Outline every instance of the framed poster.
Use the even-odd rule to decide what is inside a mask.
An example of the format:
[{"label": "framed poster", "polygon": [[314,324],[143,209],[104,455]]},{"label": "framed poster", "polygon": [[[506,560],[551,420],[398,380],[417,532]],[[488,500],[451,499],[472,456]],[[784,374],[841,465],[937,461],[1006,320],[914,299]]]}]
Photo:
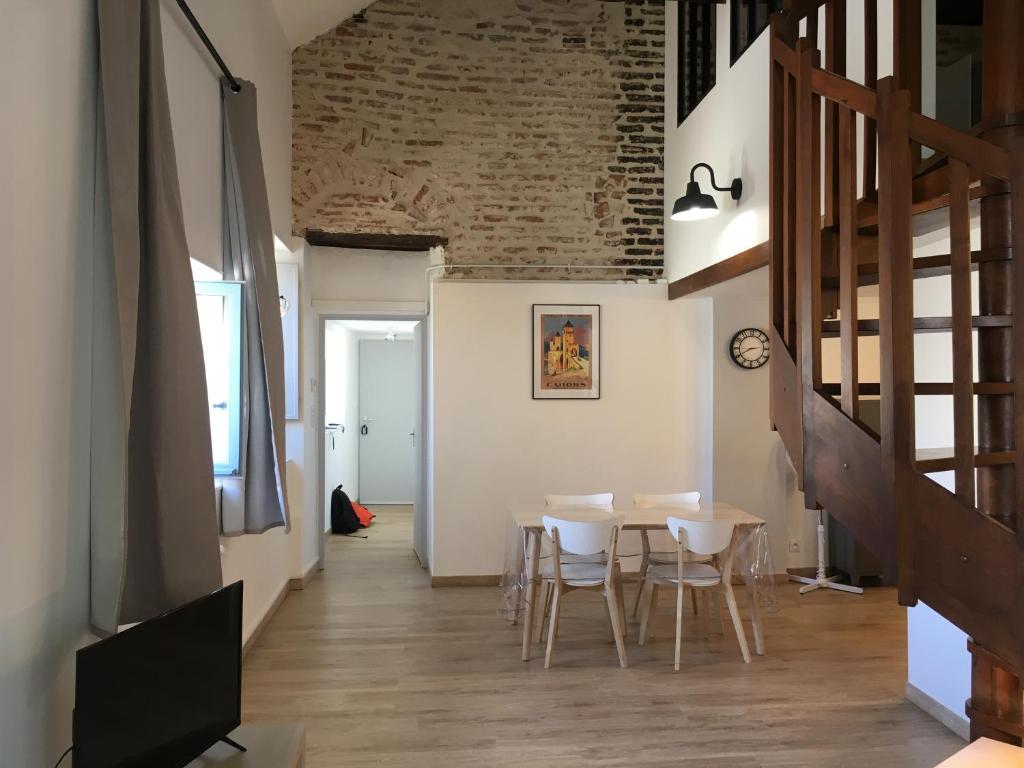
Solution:
[{"label": "framed poster", "polygon": [[534,304],[533,309],[533,399],[598,399],[600,395],[600,305],[550,305]]}]

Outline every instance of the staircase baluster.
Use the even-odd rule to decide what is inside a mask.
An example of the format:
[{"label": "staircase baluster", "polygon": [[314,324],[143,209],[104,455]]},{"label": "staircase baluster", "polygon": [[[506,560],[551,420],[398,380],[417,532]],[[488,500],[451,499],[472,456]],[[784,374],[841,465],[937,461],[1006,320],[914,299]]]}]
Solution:
[{"label": "staircase baluster", "polygon": [[1019,522],[1024,512],[1024,328],[1017,325],[1016,318],[1024,314],[1024,137],[1016,136],[1011,143],[1011,195],[1012,241],[1013,257],[1011,261],[1013,302],[1015,317],[1013,332],[1013,358],[1012,363],[1013,381],[1014,445],[1017,456],[1014,469],[1015,477],[1015,508],[1019,511],[1015,521],[1018,546],[1024,551],[1024,526]]},{"label": "staircase baluster", "polygon": [[[840,161],[838,114],[838,104],[827,100],[824,106],[825,120],[825,128],[824,227],[835,227],[839,204],[838,169]],[[825,4],[825,69],[841,76],[846,74],[846,0],[831,0]]]},{"label": "staircase baluster", "polygon": [[881,440],[885,514],[896,529],[898,559],[897,576],[901,604],[916,603],[916,591],[913,583],[914,531],[909,483],[914,450],[913,290],[911,223],[911,193],[912,171],[909,137],[909,92],[896,89],[894,79],[890,77],[878,81],[879,179],[878,193],[879,245]]},{"label": "staircase baluster", "polygon": [[[877,89],[877,0],[864,0],[865,57],[864,68],[865,72],[864,81],[867,88]],[[862,196],[873,197],[876,192],[877,150],[877,125],[875,119],[864,116],[864,146]]]},{"label": "staircase baluster", "polygon": [[856,208],[857,202],[857,189],[856,164],[857,158],[855,113],[843,106],[839,112],[838,137],[838,148],[839,178],[838,182],[839,210],[839,293],[841,374],[841,403],[843,411],[851,418],[858,419],[859,407],[858,354],[857,320],[858,269],[856,248],[857,232]]},{"label": "staircase baluster", "polygon": [[949,215],[951,254],[952,329],[955,490],[957,496],[973,508],[976,504],[975,493],[974,462],[975,458],[973,384],[974,373],[972,341],[971,266],[969,193],[970,176],[967,164],[952,157],[949,161],[950,209]]},{"label": "staircase baluster", "polygon": [[[812,89],[812,72],[818,63],[819,55],[810,38],[802,38],[798,45],[797,77],[796,218],[797,269],[800,303],[800,348],[799,365],[804,434],[813,433],[813,399],[821,383],[821,265],[820,261],[821,213],[820,151],[821,141],[820,97]],[[804,491],[811,500],[818,498],[813,479],[807,468],[813,467],[812,442],[804,441]]]}]

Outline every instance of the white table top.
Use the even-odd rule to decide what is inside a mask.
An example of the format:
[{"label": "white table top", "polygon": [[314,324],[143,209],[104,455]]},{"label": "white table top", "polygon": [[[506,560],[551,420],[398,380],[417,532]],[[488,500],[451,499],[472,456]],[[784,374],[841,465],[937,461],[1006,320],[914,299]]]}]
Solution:
[{"label": "white table top", "polygon": [[[665,529],[667,517],[701,520],[732,520],[738,526],[762,526],[766,521],[743,510],[724,502],[701,503],[657,508],[614,508],[612,514],[625,516],[624,530]],[[592,507],[561,507],[553,509],[541,504],[511,506],[510,511],[517,526],[522,529],[543,529],[542,516],[551,515],[572,520],[596,520],[609,515],[608,510]]]},{"label": "white table top", "polygon": [[999,742],[986,738],[980,738],[956,754],[940,764],[936,768],[1024,768],[1024,749]]}]

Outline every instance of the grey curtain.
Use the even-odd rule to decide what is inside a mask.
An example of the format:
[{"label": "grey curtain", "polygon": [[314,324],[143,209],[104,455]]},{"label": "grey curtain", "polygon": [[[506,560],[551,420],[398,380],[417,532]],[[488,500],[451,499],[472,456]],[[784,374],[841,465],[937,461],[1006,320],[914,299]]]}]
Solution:
[{"label": "grey curtain", "polygon": [[114,310],[105,316],[113,338],[95,362],[115,360],[116,375],[106,377],[112,394],[93,398],[120,404],[105,446],[94,440],[94,478],[107,486],[105,493],[93,493],[93,623],[99,630],[116,631],[116,624],[145,620],[222,586],[205,372],[193,283],[183,221],[166,85],[158,0],[97,0],[102,98],[100,136],[105,162],[106,199],[97,199],[108,229],[110,264],[103,267],[96,294],[109,290]]},{"label": "grey curtain", "polygon": [[252,83],[242,80],[240,92],[233,92],[227,81],[222,82],[224,226],[224,277],[244,282],[245,332],[245,383],[247,404],[243,445],[244,505],[240,515],[225,515],[221,528],[226,535],[261,533],[278,525],[289,529],[285,474],[284,361],[282,328],[272,229],[258,130],[256,92]]}]

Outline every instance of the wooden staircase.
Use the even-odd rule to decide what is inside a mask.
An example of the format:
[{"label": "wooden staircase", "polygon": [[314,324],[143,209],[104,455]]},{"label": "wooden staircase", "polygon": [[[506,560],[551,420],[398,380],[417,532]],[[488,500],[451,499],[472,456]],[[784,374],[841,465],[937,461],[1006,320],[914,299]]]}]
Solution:
[{"label": "wooden staircase", "polygon": [[[1024,460],[1019,461],[1014,446],[1024,445],[1024,331],[1015,332],[1013,306],[1024,307],[1024,260],[1012,256],[1024,252],[1024,129],[1011,126],[1024,120],[1024,68],[1015,43],[1024,33],[1024,10],[1013,0],[986,0],[985,105],[992,117],[976,135],[957,131],[920,114],[920,2],[893,0],[895,76],[876,80],[872,64],[876,58],[875,1],[866,0],[864,48],[868,62],[864,85],[845,78],[846,6],[844,0],[791,0],[771,28],[771,417],[795,465],[809,507],[823,507],[879,558],[905,606],[922,601],[971,636],[973,691],[966,705],[974,737],[987,736],[1019,744],[1024,740],[1024,557]],[[952,447],[918,448],[914,398],[952,396]],[[949,381],[915,381],[915,336],[928,333],[950,334],[952,375]],[[915,257],[913,236],[922,217],[948,212],[950,253]],[[915,317],[915,281],[949,275],[950,316]],[[861,381],[860,339],[878,337],[877,379]],[[838,380],[826,381],[823,340],[838,338]],[[878,317],[858,317],[859,299],[877,286]],[[860,414],[864,397],[879,399],[880,421],[870,425]],[[825,6],[825,62],[817,48],[819,7]],[[971,217],[980,218],[981,245],[971,250]],[[972,272],[976,272],[980,307],[972,309]],[[949,489],[932,477],[937,472],[953,472]],[[922,146],[935,154],[922,162]],[[802,20],[807,36],[797,35]]]}]

